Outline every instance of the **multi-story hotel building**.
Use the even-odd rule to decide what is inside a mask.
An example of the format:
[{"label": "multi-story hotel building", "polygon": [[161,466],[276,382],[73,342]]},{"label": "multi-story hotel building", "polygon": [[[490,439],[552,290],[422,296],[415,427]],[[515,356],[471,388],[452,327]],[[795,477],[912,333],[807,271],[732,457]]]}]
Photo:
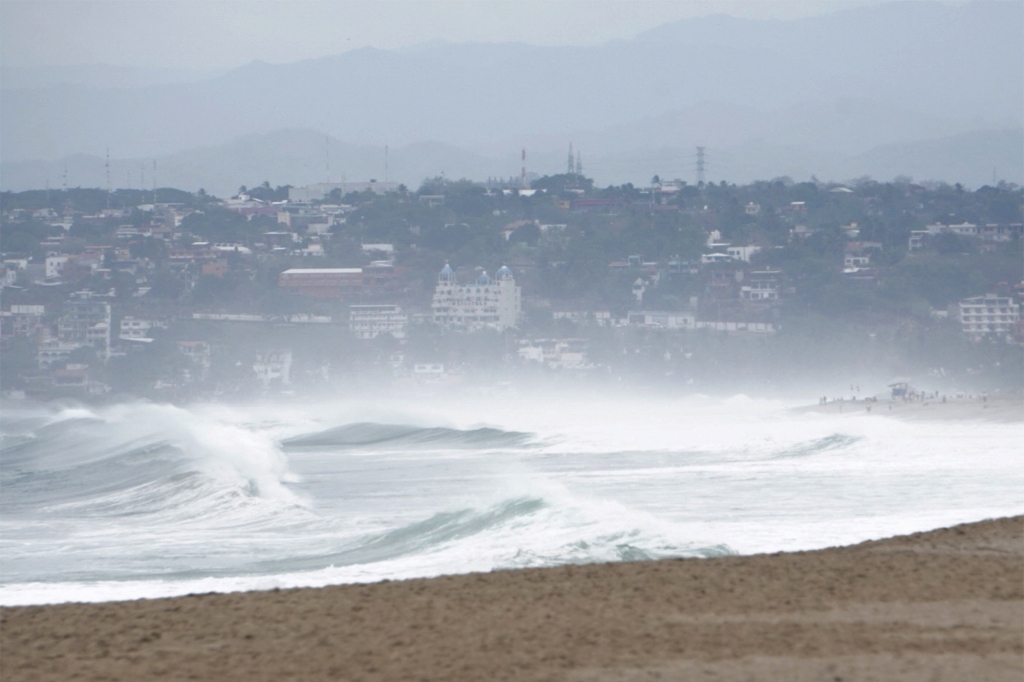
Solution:
[{"label": "multi-story hotel building", "polygon": [[472,283],[459,285],[451,268],[447,263],[439,276],[432,303],[433,320],[436,324],[451,328],[470,330],[489,328],[500,331],[517,326],[522,316],[521,288],[516,285],[511,270],[505,266],[500,267],[493,279],[484,272]]},{"label": "multi-story hotel building", "polygon": [[1012,298],[990,294],[983,296],[974,297],[961,300],[959,306],[962,331],[976,340],[989,336],[1000,336],[1012,338],[1014,334],[1015,328],[1020,319],[1019,305]]},{"label": "multi-story hotel building", "polygon": [[383,334],[389,334],[398,339],[405,339],[408,320],[408,315],[404,313],[398,305],[384,304],[371,304],[367,305],[352,305],[349,309],[349,327],[354,337],[362,339],[371,339]]}]

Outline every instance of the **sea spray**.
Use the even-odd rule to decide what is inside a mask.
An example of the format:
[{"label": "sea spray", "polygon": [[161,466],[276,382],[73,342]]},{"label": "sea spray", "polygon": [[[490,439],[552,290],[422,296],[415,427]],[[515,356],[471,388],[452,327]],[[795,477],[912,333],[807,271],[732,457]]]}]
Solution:
[{"label": "sea spray", "polygon": [[546,565],[817,548],[1023,511],[1018,492],[1024,479],[1011,459],[1020,428],[1012,424],[907,423],[876,416],[799,414],[782,403],[748,398],[645,399],[607,395],[476,400],[455,396],[431,402],[328,400],[307,403],[199,404],[184,408],[135,402],[101,408],[23,404],[0,414],[0,551],[0,603],[129,598],[204,591],[314,585]]}]

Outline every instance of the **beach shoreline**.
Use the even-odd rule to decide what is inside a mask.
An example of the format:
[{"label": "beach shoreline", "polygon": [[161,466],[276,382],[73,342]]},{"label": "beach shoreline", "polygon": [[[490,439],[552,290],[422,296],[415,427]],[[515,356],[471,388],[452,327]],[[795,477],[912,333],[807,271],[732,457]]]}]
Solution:
[{"label": "beach shoreline", "polygon": [[321,680],[522,680],[773,679],[1020,680],[1024,667],[1024,515],[963,525],[844,547],[805,552],[524,569],[369,584],[225,594],[211,594],[126,602],[0,608],[0,677],[6,681],[82,679]]},{"label": "beach shoreline", "polygon": [[850,416],[857,415],[879,416],[918,421],[973,421],[1007,423],[1024,423],[1024,399],[1018,397],[984,396],[955,398],[927,398],[915,400],[891,399],[859,399],[830,400],[824,403],[796,408],[798,413],[807,413]]}]

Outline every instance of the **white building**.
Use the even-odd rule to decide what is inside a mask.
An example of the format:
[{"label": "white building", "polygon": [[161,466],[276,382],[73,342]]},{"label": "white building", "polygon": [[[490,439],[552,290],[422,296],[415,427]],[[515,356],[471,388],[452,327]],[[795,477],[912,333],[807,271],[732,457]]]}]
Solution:
[{"label": "white building", "polygon": [[967,334],[976,341],[989,336],[1001,336],[1012,338],[1016,326],[1020,319],[1020,306],[1011,298],[992,294],[965,299],[959,302],[960,318],[963,332]]},{"label": "white building", "polygon": [[398,339],[406,338],[406,330],[408,323],[408,315],[402,312],[400,306],[387,304],[377,305],[351,305],[349,311],[349,329],[355,337],[361,339],[371,339],[383,334],[389,334]]},{"label": "white building", "polygon": [[695,328],[695,317],[692,313],[686,312],[644,311],[629,311],[628,316],[628,324],[632,326],[640,326],[657,329],[691,330]]},{"label": "white building", "polygon": [[740,298],[751,301],[778,301],[780,297],[780,282],[781,270],[764,269],[751,272],[746,285],[742,286],[740,292]]},{"label": "white building", "polygon": [[643,300],[643,296],[646,290],[646,282],[641,278],[637,278],[634,282],[631,290],[637,304],[641,304]]},{"label": "white building", "polygon": [[72,352],[80,348],[83,344],[68,341],[64,341],[55,338],[45,340],[38,346],[37,353],[37,361],[40,369],[48,369],[53,363],[66,361]]},{"label": "white building", "polygon": [[180,352],[191,361],[198,372],[198,376],[190,376],[190,380],[204,380],[211,366],[211,348],[208,342],[202,341],[177,341],[176,344]]},{"label": "white building", "polygon": [[695,324],[696,328],[715,331],[730,334],[764,334],[768,335],[773,334],[777,331],[777,327],[772,323],[748,322],[720,321],[708,321],[698,320]]},{"label": "white building", "polygon": [[105,361],[110,357],[111,308],[109,303],[93,297],[90,292],[77,292],[64,305],[64,311],[58,325],[59,338],[61,342],[92,346],[100,358]]},{"label": "white building", "polygon": [[485,271],[472,284],[459,284],[450,266],[446,264],[439,277],[432,304],[433,319],[435,323],[446,327],[470,330],[489,328],[500,331],[517,326],[522,317],[521,288],[516,285],[511,270],[505,266],[500,267],[493,280]]},{"label": "white building", "polygon": [[752,245],[750,246],[731,246],[727,247],[727,253],[732,259],[749,263],[752,256],[760,251],[761,247]]},{"label": "white building", "polygon": [[45,277],[48,279],[53,279],[61,277],[65,266],[70,258],[66,255],[60,255],[56,256],[50,256],[45,259]]},{"label": "white building", "polygon": [[552,311],[553,320],[566,320],[579,325],[595,324],[599,326],[609,326],[612,324],[611,311],[604,311],[568,310],[570,311]]},{"label": "white building", "polygon": [[292,350],[274,350],[256,357],[253,369],[257,379],[267,387],[274,381],[278,381],[283,385],[290,385],[290,370],[292,362]]},{"label": "white building", "polygon": [[45,314],[45,305],[11,305],[10,311],[3,311],[0,315],[9,325],[10,332],[15,336],[43,337],[45,330],[43,323],[43,318]]},{"label": "white building", "polygon": [[120,339],[130,339],[149,338],[149,333],[152,328],[161,328],[166,329],[168,325],[166,321],[162,321],[142,319],[126,316],[120,321]]},{"label": "white building", "polygon": [[394,245],[390,243],[363,243],[361,246],[361,252],[368,254],[382,254],[386,260],[393,260],[395,252]]},{"label": "white building", "polygon": [[565,339],[538,339],[521,341],[518,356],[523,362],[535,362],[543,364],[552,369],[583,369],[588,367],[586,354],[587,348],[587,343],[585,339],[575,338]]},{"label": "white building", "polygon": [[721,263],[730,263],[735,260],[732,256],[726,253],[722,253],[714,252],[714,253],[701,254],[701,264],[703,265]]},{"label": "white building", "polygon": [[924,247],[926,243],[927,238],[944,234],[952,234],[963,237],[979,237],[979,231],[978,225],[966,222],[959,224],[945,224],[937,223],[928,225],[922,230],[913,230],[908,241],[908,250],[916,250]]}]

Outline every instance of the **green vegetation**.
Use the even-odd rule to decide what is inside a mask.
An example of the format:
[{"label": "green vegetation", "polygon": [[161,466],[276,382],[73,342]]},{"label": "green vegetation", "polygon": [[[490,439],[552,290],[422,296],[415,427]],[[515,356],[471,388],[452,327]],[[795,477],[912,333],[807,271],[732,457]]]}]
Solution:
[{"label": "green vegetation", "polygon": [[[9,274],[2,295],[2,305],[46,305],[48,329],[53,330],[70,293],[86,289],[111,300],[114,330],[124,316],[170,320],[167,331],[154,331],[155,341],[103,362],[94,357],[75,357],[116,390],[139,393],[160,382],[219,392],[251,389],[250,356],[276,344],[295,350],[296,375],[309,378],[389,371],[389,357],[400,352],[415,361],[507,369],[516,357],[517,337],[586,338],[589,362],[613,372],[701,384],[732,376],[770,386],[782,375],[853,365],[924,370],[957,367],[963,372],[998,367],[1012,379],[1021,359],[1020,346],[969,342],[954,319],[958,300],[991,293],[1014,297],[1024,277],[1020,223],[1024,220],[1024,190],[1014,185],[985,186],[972,192],[959,186],[859,181],[848,187],[777,179],[744,186],[657,181],[652,187],[596,187],[590,178],[567,174],[539,178],[528,192],[440,178],[429,178],[415,191],[329,195],[322,205],[270,205],[285,200],[289,187],[242,187],[235,203],[170,189],[107,192],[83,189],[1,193],[0,245]],[[437,273],[446,261],[463,277],[509,264],[523,290],[525,319],[516,334],[463,334],[412,324],[407,340],[354,341],[335,325],[311,329],[252,327],[240,332],[190,320],[193,312],[278,315],[315,314],[345,321],[350,303],[395,303],[410,312],[428,311]],[[310,298],[280,288],[277,276],[287,268],[362,267],[376,258],[363,244],[393,244],[396,277],[387,286],[341,298]],[[706,330],[686,332],[588,325],[555,317],[555,311],[606,312],[615,320],[640,310],[690,313],[703,321],[771,324],[778,332],[770,337],[742,338]],[[21,386],[36,371],[33,344],[4,327],[3,387]],[[207,373],[184,361],[176,341],[209,341],[213,360]],[[742,291],[758,273],[769,273],[778,298],[754,300]],[[920,236],[935,223],[1001,226],[999,235],[937,230]],[[52,253],[70,257],[58,281],[42,282],[43,263]],[[746,248],[741,261],[725,257],[728,245]],[[209,254],[210,244],[235,244],[239,249]],[[316,220],[328,230],[306,231],[306,223]],[[642,281],[642,301],[633,287]]]}]

